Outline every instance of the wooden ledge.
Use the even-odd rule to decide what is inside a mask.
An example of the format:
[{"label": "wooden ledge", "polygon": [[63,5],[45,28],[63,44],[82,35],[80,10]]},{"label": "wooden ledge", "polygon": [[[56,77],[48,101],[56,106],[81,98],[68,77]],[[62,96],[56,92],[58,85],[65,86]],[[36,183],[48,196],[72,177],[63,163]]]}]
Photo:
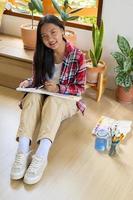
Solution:
[{"label": "wooden ledge", "polygon": [[17,87],[21,81],[27,78],[32,76],[32,62],[34,51],[32,50],[25,50],[23,47],[23,43],[21,39],[22,38],[19,38],[7,35],[1,34],[0,35],[0,85],[11,88],[15,89]]},{"label": "wooden ledge", "polygon": [[0,56],[1,56],[13,59],[22,61],[30,63],[32,63],[33,56],[34,52],[33,50],[25,50],[23,47],[23,43],[21,39],[21,38],[16,37],[3,34],[0,34]]}]

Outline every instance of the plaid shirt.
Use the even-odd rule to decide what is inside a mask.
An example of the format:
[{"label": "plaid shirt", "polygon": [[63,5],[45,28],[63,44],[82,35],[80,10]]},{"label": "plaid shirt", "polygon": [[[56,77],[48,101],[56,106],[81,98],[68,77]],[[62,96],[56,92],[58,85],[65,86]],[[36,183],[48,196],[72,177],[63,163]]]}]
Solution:
[{"label": "plaid shirt", "polygon": [[[66,44],[66,49],[65,54],[63,60],[60,77],[59,80],[59,92],[63,94],[80,95],[85,91],[86,75],[86,68],[85,59],[83,53],[78,49],[73,46],[72,45],[72,44],[67,41]],[[77,107],[83,114],[86,107],[82,100],[76,102]],[[33,72],[33,78],[29,79],[31,80],[31,85],[33,81],[34,83],[34,69]]]},{"label": "plaid shirt", "polygon": [[[63,94],[80,95],[85,91],[86,75],[86,68],[85,59],[83,53],[78,49],[74,47],[68,42],[66,42],[66,50],[65,55],[63,61],[60,78],[59,81],[59,85],[60,89],[59,92]],[[80,110],[83,114],[86,107],[84,103],[80,100],[81,101],[76,102],[76,104],[79,110]]]}]

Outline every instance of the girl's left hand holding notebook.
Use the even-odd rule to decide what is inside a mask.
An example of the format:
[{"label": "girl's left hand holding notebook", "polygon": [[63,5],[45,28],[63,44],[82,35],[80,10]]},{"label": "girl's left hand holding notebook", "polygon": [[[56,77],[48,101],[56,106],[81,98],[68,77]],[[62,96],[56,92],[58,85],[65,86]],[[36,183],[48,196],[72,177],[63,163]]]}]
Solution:
[{"label": "girl's left hand holding notebook", "polygon": [[19,87],[24,88],[26,88],[30,86],[31,85],[30,81],[26,80],[22,81],[19,85]]}]

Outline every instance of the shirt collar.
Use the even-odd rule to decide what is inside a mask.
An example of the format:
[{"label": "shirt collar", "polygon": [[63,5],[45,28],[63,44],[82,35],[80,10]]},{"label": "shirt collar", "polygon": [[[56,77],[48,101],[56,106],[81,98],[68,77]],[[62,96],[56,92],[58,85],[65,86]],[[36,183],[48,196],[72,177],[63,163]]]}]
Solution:
[{"label": "shirt collar", "polygon": [[66,41],[66,45],[65,49],[66,47],[65,53],[65,57],[67,57],[70,52],[73,51],[74,47],[69,41]]}]

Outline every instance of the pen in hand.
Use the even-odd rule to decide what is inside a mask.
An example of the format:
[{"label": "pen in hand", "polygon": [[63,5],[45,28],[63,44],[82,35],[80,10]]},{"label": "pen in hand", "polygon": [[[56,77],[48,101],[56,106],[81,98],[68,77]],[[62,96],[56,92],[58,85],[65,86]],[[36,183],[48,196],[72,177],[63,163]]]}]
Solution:
[{"label": "pen in hand", "polygon": [[44,85],[40,85],[42,86],[37,87],[37,89],[40,89],[44,87]]}]

